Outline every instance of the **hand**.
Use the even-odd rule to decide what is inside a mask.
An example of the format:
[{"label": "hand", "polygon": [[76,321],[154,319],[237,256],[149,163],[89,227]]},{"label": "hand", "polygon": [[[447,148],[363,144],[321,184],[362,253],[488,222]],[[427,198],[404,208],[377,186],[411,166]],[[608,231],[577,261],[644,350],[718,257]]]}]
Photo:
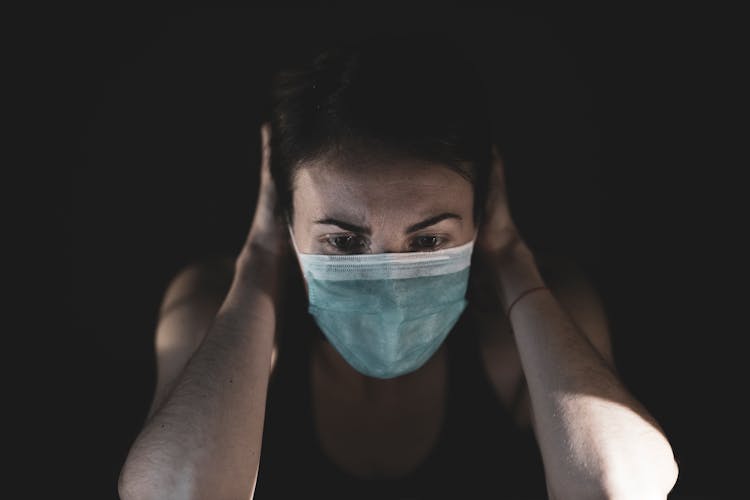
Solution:
[{"label": "hand", "polygon": [[290,252],[289,234],[279,214],[276,187],[271,176],[271,127],[267,122],[260,127],[261,141],[261,149],[260,180],[258,188],[258,196],[252,221],[246,240],[234,262],[234,276],[232,285],[220,311],[225,325],[229,325],[229,331],[246,332],[249,325],[261,318],[272,323],[276,321],[272,316],[283,296]]},{"label": "hand", "polygon": [[286,262],[291,252],[288,232],[277,208],[278,199],[275,185],[270,173],[270,158],[271,152],[270,141],[271,129],[268,122],[262,124],[260,129],[262,150],[259,189],[254,216],[244,245],[235,263],[235,277],[247,286],[251,285],[270,291],[274,297],[278,299],[285,278]]},{"label": "hand", "polygon": [[516,245],[521,242],[521,237],[511,216],[507,197],[503,163],[495,145],[492,145],[492,163],[486,203],[477,238],[477,249],[484,257],[493,258],[505,255]]},{"label": "hand", "polygon": [[272,259],[283,260],[290,252],[289,241],[285,223],[279,215],[277,192],[270,171],[270,157],[271,153],[270,140],[271,131],[270,124],[265,122],[260,127],[262,152],[258,198],[251,226],[239,259],[247,258],[251,254],[261,253]]},{"label": "hand", "polygon": [[485,208],[483,212],[476,243],[476,256],[471,270],[469,290],[469,299],[473,311],[479,315],[482,323],[486,323],[494,328],[495,323],[502,317],[501,288],[494,278],[496,269],[504,261],[510,261],[521,255],[530,254],[511,216],[507,196],[503,163],[495,145],[491,148],[493,161],[491,168],[490,181]]}]

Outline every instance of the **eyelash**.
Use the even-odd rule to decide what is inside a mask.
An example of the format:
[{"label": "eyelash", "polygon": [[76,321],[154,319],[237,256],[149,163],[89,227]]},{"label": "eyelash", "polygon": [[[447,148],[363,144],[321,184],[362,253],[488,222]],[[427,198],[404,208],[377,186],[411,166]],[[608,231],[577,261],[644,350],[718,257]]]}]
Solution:
[{"label": "eyelash", "polygon": [[[336,238],[356,238],[360,236],[351,233],[345,233],[341,234],[327,235],[322,241],[330,248],[339,253],[357,253],[336,246],[333,242]],[[434,234],[425,234],[414,237],[414,240],[418,240],[422,238],[434,238],[436,241],[435,245],[424,247],[425,246],[420,247],[415,251],[433,251],[442,247],[446,243],[447,238]],[[364,245],[360,245],[361,248]],[[410,247],[414,249],[414,246]]]}]

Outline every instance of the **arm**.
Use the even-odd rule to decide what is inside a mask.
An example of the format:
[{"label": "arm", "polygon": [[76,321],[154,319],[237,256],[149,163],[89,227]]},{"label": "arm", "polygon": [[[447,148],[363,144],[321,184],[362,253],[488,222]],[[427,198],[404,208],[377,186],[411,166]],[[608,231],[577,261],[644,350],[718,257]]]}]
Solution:
[{"label": "arm", "polygon": [[[614,368],[606,322],[592,289],[584,280],[574,279],[565,285],[569,289],[565,294],[591,306],[589,312],[582,312],[574,321],[549,290],[535,291],[525,296],[514,305],[510,319],[528,386],[532,412],[532,422],[544,463],[550,497],[561,500],[594,498],[633,499],[666,498],[676,481],[678,471],[671,448],[657,422],[621,383]],[[529,248],[518,239],[512,249],[495,258],[492,272],[497,289],[498,299],[504,309],[524,291],[545,284]]]},{"label": "arm", "polygon": [[231,286],[197,350],[182,369],[174,386],[155,402],[144,427],[132,445],[120,475],[118,487],[122,499],[247,499],[253,496],[257,479],[268,385],[271,369],[276,326],[276,306],[284,276],[284,259],[289,251],[285,233],[274,216],[276,196],[269,172],[270,156],[268,127],[262,127],[263,154],[260,191],[253,221],[246,242],[236,260]]},{"label": "arm", "polygon": [[[580,277],[555,282],[559,298],[566,300],[565,308],[549,290],[539,290],[526,295],[515,304],[509,318],[526,380],[530,402],[531,421],[543,460],[549,497],[557,500],[617,499],[631,500],[664,499],[676,482],[678,470],[671,447],[656,421],[622,384],[615,371],[606,319],[594,290]],[[538,286],[547,285],[541,275],[533,254],[523,240],[511,216],[505,185],[504,167],[497,148],[492,146],[493,161],[488,195],[477,241],[477,257],[483,268],[479,274],[489,278],[486,296],[507,311],[510,304],[524,292]],[[575,320],[568,315],[568,309],[576,316]]]},{"label": "arm", "polygon": [[154,339],[154,344],[157,366],[155,390],[146,420],[150,420],[151,416],[160,408],[166,397],[170,394],[186,364],[196,351],[204,339],[231,286],[234,274],[235,262],[233,258],[226,258],[221,260],[204,260],[189,264],[174,276],[167,286],[160,306]]},{"label": "arm", "polygon": [[187,364],[174,388],[165,401],[146,423],[130,450],[120,478],[120,490],[124,499],[169,498],[250,498],[255,486],[258,468],[275,326],[275,312],[272,298],[275,285],[272,279],[258,279],[261,273],[273,268],[274,262],[256,255],[249,258],[237,272],[229,292],[199,348]]}]

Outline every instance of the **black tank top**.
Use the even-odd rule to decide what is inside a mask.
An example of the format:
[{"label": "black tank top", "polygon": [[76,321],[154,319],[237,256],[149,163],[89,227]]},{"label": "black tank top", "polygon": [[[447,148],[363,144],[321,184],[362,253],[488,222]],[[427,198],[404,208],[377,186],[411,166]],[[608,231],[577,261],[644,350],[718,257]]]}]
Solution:
[{"label": "black tank top", "polygon": [[269,383],[259,473],[254,498],[258,500],[297,498],[302,495],[306,498],[389,499],[476,498],[510,499],[547,499],[546,484],[540,453],[532,429],[520,430],[495,393],[483,369],[477,332],[467,313],[463,314],[447,338],[448,388],[445,419],[437,441],[428,457],[409,476],[385,480],[367,480],[351,476],[330,460],[320,447],[311,411],[310,372],[310,348],[315,335],[323,336],[311,316],[302,311],[281,321],[287,324],[294,323],[280,338],[277,366]]}]

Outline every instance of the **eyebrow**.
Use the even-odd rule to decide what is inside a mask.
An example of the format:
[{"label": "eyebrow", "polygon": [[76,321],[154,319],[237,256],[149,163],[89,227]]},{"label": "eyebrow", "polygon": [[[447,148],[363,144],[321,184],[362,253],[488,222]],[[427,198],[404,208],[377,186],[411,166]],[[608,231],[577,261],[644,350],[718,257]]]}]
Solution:
[{"label": "eyebrow", "polygon": [[[455,219],[462,220],[461,216],[454,213],[445,212],[428,218],[422,221],[409,226],[404,232],[404,234],[409,234],[425,228],[434,225],[443,220],[450,219]],[[334,225],[352,232],[370,235],[371,233],[370,227],[360,226],[333,218],[328,217],[323,219],[316,220],[313,222],[317,224]]]}]

